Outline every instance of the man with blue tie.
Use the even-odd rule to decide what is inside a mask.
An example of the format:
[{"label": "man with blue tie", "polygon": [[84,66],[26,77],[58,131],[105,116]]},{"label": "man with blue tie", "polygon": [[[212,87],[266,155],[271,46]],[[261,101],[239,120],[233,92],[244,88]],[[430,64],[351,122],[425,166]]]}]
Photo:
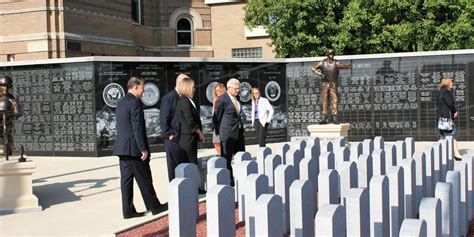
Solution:
[{"label": "man with blue tie", "polygon": [[185,78],[190,78],[184,74],[179,74],[176,79],[176,84],[175,88],[164,96],[161,103],[160,110],[160,125],[164,142],[165,149],[167,162],[168,176],[170,183],[175,177],[175,168],[182,162],[180,159],[179,136],[180,134],[180,125],[178,116],[176,113],[176,106],[180,96],[177,91],[178,84]]},{"label": "man with blue tie", "polygon": [[216,126],[215,130],[216,134],[220,136],[222,150],[221,151],[221,156],[227,160],[227,167],[230,172],[231,181],[231,185],[234,186],[233,171],[231,164],[233,155],[239,151],[245,151],[244,127],[240,116],[241,114],[241,106],[236,97],[239,93],[240,89],[240,83],[237,79],[233,78],[227,82],[227,93],[225,93],[218,98],[216,102],[216,111],[213,117],[214,123]]},{"label": "man with blue tie", "polygon": [[136,77],[131,77],[127,83],[128,93],[118,102],[116,110],[116,124],[117,134],[113,154],[119,156],[121,180],[122,208],[124,220],[126,219],[143,216],[145,212],[137,212],[133,203],[133,181],[135,178],[139,187],[147,210],[151,211],[153,215],[155,215],[166,209],[167,205],[160,203],[154,190],[150,165],[150,154],[146,131],[143,108],[140,98],[143,94],[144,88],[144,81]]}]

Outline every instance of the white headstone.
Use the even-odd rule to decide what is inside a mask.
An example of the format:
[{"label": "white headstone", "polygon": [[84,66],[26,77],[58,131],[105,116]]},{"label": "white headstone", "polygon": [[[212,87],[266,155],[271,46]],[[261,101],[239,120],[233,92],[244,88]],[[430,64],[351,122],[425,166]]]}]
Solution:
[{"label": "white headstone", "polygon": [[282,199],[283,209],[284,231],[284,233],[288,233],[290,230],[290,214],[289,209],[290,199],[289,188],[292,183],[295,179],[295,172],[293,166],[285,165],[279,165],[275,171],[275,194],[279,195]]},{"label": "white headstone", "polygon": [[208,172],[213,169],[218,168],[227,168],[227,162],[225,158],[221,157],[213,157],[208,160],[206,166],[207,164],[207,170]]},{"label": "white headstone", "polygon": [[291,145],[291,147],[292,147],[297,150],[304,151],[307,145],[307,141],[305,140],[300,140],[296,141],[293,141]]},{"label": "white headstone", "polygon": [[404,199],[405,201],[404,184],[404,171],[402,167],[398,166],[394,166],[388,170],[387,175],[389,182],[390,210],[389,208],[390,226],[390,236],[397,236],[399,232],[400,228],[402,222],[405,217],[405,206]]},{"label": "white headstone", "polygon": [[318,181],[318,209],[323,205],[328,204],[339,204],[339,181],[338,172],[335,170],[323,170],[319,172]]},{"label": "white headstone", "polygon": [[451,170],[453,170],[454,166],[454,140],[453,136],[446,136],[445,140],[447,144],[447,148],[448,164],[448,171]]},{"label": "white headstone", "polygon": [[446,177],[446,183],[450,183],[452,185],[453,201],[452,211],[453,221],[452,236],[460,236],[461,234],[460,230],[461,226],[460,205],[460,192],[461,194],[460,187],[460,179],[461,179],[459,171],[448,171]]},{"label": "white headstone", "polygon": [[286,157],[287,151],[291,148],[289,144],[286,143],[282,145],[279,150],[278,153],[282,158],[282,163],[285,164],[286,164]]},{"label": "white headstone", "polygon": [[427,190],[426,192],[427,187],[426,180],[426,160],[425,153],[421,152],[414,152],[413,157],[415,162],[416,188],[415,190],[416,194],[416,204],[415,208],[416,210],[415,215],[419,209],[419,205],[421,201],[422,197],[426,196]]},{"label": "white headstone", "polygon": [[358,184],[359,188],[368,188],[369,186],[370,179],[372,178],[372,159],[371,155],[361,154],[357,162],[358,178]]},{"label": "white headstone", "polygon": [[434,177],[434,150],[432,146],[428,146],[430,147],[425,148],[424,152],[426,160],[426,174],[425,178],[426,182],[426,186],[425,191],[426,191],[425,196],[429,196],[430,197],[434,196],[434,184],[435,186]]},{"label": "white headstone", "polygon": [[441,171],[441,181],[445,181],[447,170],[448,172],[448,143],[446,139],[444,139],[439,141],[440,145],[441,143],[441,164],[442,162]]},{"label": "white headstone", "polygon": [[315,159],[317,159],[319,156],[321,152],[320,147],[320,143],[318,138],[317,137],[313,143],[308,143],[304,151],[304,157],[309,157]]},{"label": "white headstone", "polygon": [[454,164],[454,170],[460,172],[460,201],[459,205],[460,233],[461,235],[465,236],[467,235],[468,225],[468,221],[471,219],[468,219],[467,194],[468,193],[467,188],[467,162],[463,161],[455,161]]},{"label": "white headstone", "polygon": [[317,202],[318,182],[318,177],[319,173],[318,164],[316,160],[311,158],[305,157],[300,163],[300,179],[302,180],[306,180],[310,181],[313,187],[314,211],[313,215],[314,214],[315,214],[317,210],[317,205],[316,207]]},{"label": "white headstone", "polygon": [[390,236],[389,227],[389,205],[390,201],[388,179],[384,176],[373,176],[370,182],[370,186],[369,190],[370,196],[370,236],[374,237],[383,236]]},{"label": "white headstone", "polygon": [[345,147],[347,143],[347,142],[346,138],[342,137],[338,137],[340,138],[336,138],[332,140],[332,141],[334,148]]},{"label": "white headstone", "polygon": [[256,236],[283,236],[284,233],[282,212],[283,212],[282,200],[280,196],[271,194],[261,194],[256,203],[256,209],[258,210],[255,215]]},{"label": "white headstone", "polygon": [[199,210],[198,205],[199,207],[198,198],[199,200],[198,187],[198,181],[199,177],[198,172],[198,168],[196,164],[190,163],[182,163],[175,168],[175,177],[178,178],[189,178],[192,185],[192,189],[186,190],[191,194],[189,195],[193,195],[193,204],[195,207],[193,210],[195,211],[195,215],[196,221],[199,217]]},{"label": "white headstone", "polygon": [[237,152],[234,156],[234,161],[235,165],[236,165],[242,162],[243,161],[247,161],[245,160],[249,161],[252,160],[251,154],[248,152],[241,151]]},{"label": "white headstone", "polygon": [[357,166],[355,162],[345,161],[341,166],[341,168],[339,172],[340,176],[339,178],[340,182],[340,192],[341,204],[345,205],[345,201],[344,203],[345,198],[348,194],[350,189],[359,187],[358,186],[358,175]]},{"label": "white headstone", "polygon": [[269,193],[274,193],[274,179],[275,181],[274,173],[277,166],[282,164],[282,159],[280,155],[268,155],[266,159],[265,160],[265,172],[264,174],[268,177],[269,181]]},{"label": "white headstone", "polygon": [[441,220],[442,224],[441,226],[442,232],[442,236],[453,236],[453,195],[452,191],[453,191],[451,183],[437,182],[435,190],[435,197],[441,200]]},{"label": "white headstone", "polygon": [[245,219],[245,187],[243,184],[246,177],[251,174],[256,174],[258,171],[257,164],[255,161],[249,160],[251,161],[246,160],[236,164],[235,172],[236,176],[236,178],[235,183],[238,206],[239,214],[239,221],[244,221]]},{"label": "white headstone", "polygon": [[326,152],[333,152],[333,143],[329,140],[322,140],[321,139],[320,144],[321,153]]},{"label": "white headstone", "polygon": [[303,153],[299,150],[293,149],[291,149],[287,151],[286,158],[286,165],[290,165],[294,167],[295,173],[295,179],[299,179],[299,164],[303,158]]},{"label": "white headstone", "polygon": [[404,159],[408,158],[406,150],[407,150],[405,141],[399,141],[395,142],[395,143],[397,158],[396,157],[397,162],[397,165],[400,165],[401,161]]},{"label": "white headstone", "polygon": [[406,139],[405,137],[406,151],[406,157],[412,157],[415,152],[415,141],[413,137],[407,137]]},{"label": "white headstone", "polygon": [[320,171],[328,169],[334,169],[335,167],[335,160],[334,153],[330,152],[324,152],[320,154],[319,161],[319,167]]},{"label": "white headstone", "polygon": [[264,174],[265,172],[265,158],[272,153],[272,152],[271,148],[267,147],[259,147],[258,149],[256,158],[258,166],[258,173],[260,174]]},{"label": "white headstone", "polygon": [[312,184],[309,180],[295,180],[290,187],[290,217],[290,230],[291,236],[314,236],[314,224],[313,220],[314,214],[314,192]]},{"label": "white headstone", "polygon": [[379,150],[383,150],[385,148],[384,139],[384,138],[380,136],[376,136],[373,141],[374,145],[374,150],[379,149]]},{"label": "white headstone", "polygon": [[441,213],[441,203],[440,199],[436,198],[423,198],[420,205],[419,215],[419,219],[425,220],[427,225],[427,236],[437,237],[441,237],[442,236],[441,227],[442,227],[441,218],[442,214]]},{"label": "white headstone", "polygon": [[441,152],[442,154],[441,144],[438,142],[434,142],[431,147],[433,148],[433,155],[434,163],[433,161],[434,167],[434,179],[433,184],[434,190],[437,182],[442,182],[441,172],[442,168],[442,161]]},{"label": "white headstone", "polygon": [[416,188],[415,165],[415,161],[412,159],[404,159],[401,163],[401,165],[404,171],[404,181],[405,203],[405,218],[416,218],[417,209],[416,208]]},{"label": "white headstone", "polygon": [[206,195],[206,215],[207,223],[213,223],[207,225],[207,236],[225,236],[234,237],[236,228],[235,223],[235,205],[233,200],[234,194],[234,190],[231,186],[225,185],[216,185],[211,187],[208,191]]},{"label": "white headstone", "polygon": [[225,168],[215,168],[211,170],[210,170],[207,175],[207,189],[210,190],[213,186],[218,185],[230,185],[230,171]]},{"label": "white headstone", "polygon": [[335,169],[338,169],[341,164],[346,161],[349,161],[350,159],[350,152],[349,148],[345,147],[338,147],[334,149],[335,165]]},{"label": "white headstone", "polygon": [[327,204],[327,205],[322,206],[318,212],[315,217],[315,237],[324,237],[329,236],[338,237],[342,237],[346,236],[346,232],[345,228],[340,228],[345,226],[346,216],[345,210],[344,206],[340,205],[331,205]]},{"label": "white headstone", "polygon": [[468,179],[467,179],[468,199],[467,203],[468,205],[468,220],[472,220],[474,217],[474,159],[472,155],[466,154],[468,155],[463,155],[463,158],[461,159],[467,163],[467,173]]},{"label": "white headstone", "polygon": [[196,187],[190,178],[179,178],[177,177],[170,182],[168,186],[168,200],[169,210],[168,214],[169,224],[169,232],[171,237],[190,236],[196,236],[196,218],[195,214],[191,215],[189,213],[197,213],[195,202],[196,197],[193,192],[189,192]]},{"label": "white headstone", "polygon": [[251,174],[246,178],[244,179],[243,183],[245,187],[245,224],[246,236],[256,237],[255,226],[255,216],[257,211],[255,204],[257,200],[261,194],[268,193],[268,177],[262,174]]},{"label": "white headstone", "polygon": [[397,160],[396,149],[395,145],[391,144],[387,144],[389,145],[385,145],[385,166],[386,170],[385,171],[387,172],[389,168],[393,166],[397,166]]},{"label": "white headstone", "polygon": [[369,208],[369,194],[368,189],[351,189],[346,197],[345,201],[346,213],[346,221],[347,237],[362,237],[370,235],[370,218],[368,218],[370,214]]},{"label": "white headstone", "polygon": [[374,149],[374,141],[371,139],[364,139],[362,143],[363,145],[363,149],[362,154],[366,154],[367,155],[372,154],[372,153]]},{"label": "white headstone", "polygon": [[401,227],[399,236],[402,237],[427,237],[427,228],[426,223],[424,220],[414,219],[405,219],[403,222]]},{"label": "white headstone", "polygon": [[362,143],[352,143],[350,147],[350,161],[352,161],[357,162],[357,161],[362,153]]},{"label": "white headstone", "polygon": [[373,171],[373,176],[380,175],[385,175],[385,169],[386,171],[385,165],[386,167],[385,160],[385,152],[386,151],[377,149],[372,152]]}]

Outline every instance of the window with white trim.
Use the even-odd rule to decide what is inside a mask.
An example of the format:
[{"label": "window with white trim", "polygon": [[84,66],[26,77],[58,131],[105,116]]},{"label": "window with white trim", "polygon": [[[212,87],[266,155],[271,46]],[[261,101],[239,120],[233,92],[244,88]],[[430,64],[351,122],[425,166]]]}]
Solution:
[{"label": "window with white trim", "polygon": [[254,48],[236,48],[232,49],[232,58],[262,58],[262,48],[260,47],[256,47]]},{"label": "window with white trim", "polygon": [[180,46],[190,46],[193,44],[192,29],[192,21],[187,18],[182,18],[177,21],[177,27],[176,25],[177,33],[177,45]]},{"label": "window with white trim", "polygon": [[145,0],[131,0],[131,11],[132,21],[139,24],[143,24],[144,20],[143,11],[143,1]]}]

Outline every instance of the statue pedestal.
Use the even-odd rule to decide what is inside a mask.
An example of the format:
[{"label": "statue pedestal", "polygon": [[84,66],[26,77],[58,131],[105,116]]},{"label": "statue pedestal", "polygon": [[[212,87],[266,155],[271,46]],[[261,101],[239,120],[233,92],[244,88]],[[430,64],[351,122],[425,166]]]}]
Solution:
[{"label": "statue pedestal", "polygon": [[41,211],[42,207],[38,203],[38,198],[32,193],[32,175],[34,172],[36,165],[33,161],[24,162],[18,163],[17,158],[9,161],[0,161],[0,215],[4,214],[19,213]]},{"label": "statue pedestal", "polygon": [[343,138],[347,139],[348,131],[350,127],[350,123],[342,123],[340,124],[328,124],[320,125],[316,124],[308,126],[308,131],[310,132],[310,136],[313,137],[318,137],[321,139],[330,139],[339,138],[343,137]]}]

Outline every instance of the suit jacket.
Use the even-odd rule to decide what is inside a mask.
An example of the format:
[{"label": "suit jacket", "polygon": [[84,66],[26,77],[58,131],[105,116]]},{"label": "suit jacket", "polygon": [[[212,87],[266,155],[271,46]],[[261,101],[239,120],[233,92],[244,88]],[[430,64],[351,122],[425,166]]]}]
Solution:
[{"label": "suit jacket", "polygon": [[200,117],[200,114],[198,109],[194,107],[189,98],[182,96],[178,101],[176,108],[176,112],[179,120],[180,126],[180,133],[182,134],[186,134],[190,135],[195,134],[196,130],[198,128],[202,130],[202,125]]},{"label": "suit jacket", "polygon": [[171,135],[178,136],[180,133],[180,126],[178,117],[176,115],[176,106],[177,102],[180,97],[175,88],[173,90],[166,94],[162,99],[160,107],[160,126],[162,131],[162,135],[165,139]]},{"label": "suit jacket", "polygon": [[[260,97],[258,101],[258,113],[259,111],[258,118],[260,123],[264,126],[268,123],[270,123],[273,117],[274,111],[274,110],[268,99],[264,98],[265,97]],[[252,111],[251,115],[252,121],[252,125],[254,125],[255,117],[255,104],[253,100],[252,103]]]},{"label": "suit jacket", "polygon": [[126,156],[141,157],[141,151],[149,151],[149,148],[146,133],[146,129],[144,117],[143,106],[141,100],[130,93],[127,93],[118,103],[116,109],[116,126],[117,134],[113,151],[113,154],[119,156]]},{"label": "suit jacket", "polygon": [[217,99],[216,104],[216,110],[213,117],[214,123],[216,126],[215,130],[216,134],[220,136],[221,141],[225,141],[231,138],[237,140],[240,134],[242,136],[244,131],[240,116],[233,104],[229,94],[225,93]]}]

